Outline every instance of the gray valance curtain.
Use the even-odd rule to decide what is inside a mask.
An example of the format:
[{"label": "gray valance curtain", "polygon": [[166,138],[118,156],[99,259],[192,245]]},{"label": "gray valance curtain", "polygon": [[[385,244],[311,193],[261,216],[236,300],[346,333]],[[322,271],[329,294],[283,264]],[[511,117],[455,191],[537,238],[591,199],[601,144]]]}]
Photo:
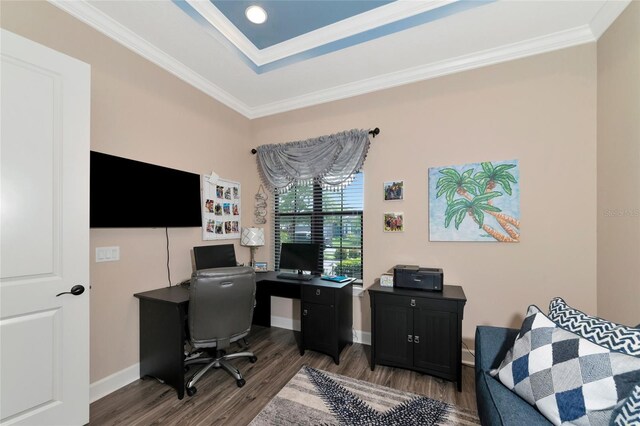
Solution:
[{"label": "gray valance curtain", "polygon": [[352,181],[356,172],[360,171],[366,158],[370,144],[368,130],[362,130],[354,129],[336,134],[282,144],[262,145],[256,148],[259,173],[266,187],[272,192],[282,193],[287,191],[294,185],[315,182],[320,184],[324,188],[330,190],[337,190],[346,186]]}]

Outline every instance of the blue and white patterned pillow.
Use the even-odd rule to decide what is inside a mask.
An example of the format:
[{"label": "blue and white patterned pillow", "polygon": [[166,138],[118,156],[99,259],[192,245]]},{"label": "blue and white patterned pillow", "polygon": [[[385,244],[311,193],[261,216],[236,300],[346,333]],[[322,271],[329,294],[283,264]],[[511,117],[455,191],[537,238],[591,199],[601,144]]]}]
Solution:
[{"label": "blue and white patterned pillow", "polygon": [[549,307],[549,318],[561,327],[577,334],[597,344],[608,348],[612,350],[625,353],[633,356],[640,357],[640,328],[636,328],[618,324],[596,317],[588,315],[568,305],[563,299],[558,297],[551,300]]},{"label": "blue and white patterned pillow", "polygon": [[611,426],[640,426],[640,384],[637,384],[631,394],[613,413],[611,421]]},{"label": "blue and white patterned pillow", "polygon": [[503,384],[535,407],[554,424],[597,425],[609,425],[614,409],[621,406],[640,380],[640,358],[609,350],[560,327],[548,318],[536,306],[530,306],[517,338],[498,369],[491,371]]},{"label": "blue and white patterned pillow", "polygon": [[[573,332],[595,343],[613,350],[625,353],[634,356],[640,356],[640,324],[635,327],[629,327],[586,314],[568,305],[563,299],[558,297],[551,300],[549,307],[549,318],[561,327]],[[612,417],[611,424],[617,426],[640,426],[640,383],[638,383],[627,399],[619,404]]]}]

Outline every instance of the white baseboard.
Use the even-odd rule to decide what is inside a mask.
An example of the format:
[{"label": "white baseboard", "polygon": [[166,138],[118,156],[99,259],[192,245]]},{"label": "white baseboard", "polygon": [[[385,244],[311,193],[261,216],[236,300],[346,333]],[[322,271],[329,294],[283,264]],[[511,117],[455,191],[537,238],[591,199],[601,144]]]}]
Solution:
[{"label": "white baseboard", "polygon": [[462,364],[467,366],[474,367],[475,365],[475,350],[467,350],[467,349],[463,347],[462,350]]},{"label": "white baseboard", "polygon": [[[140,378],[139,373],[140,367],[139,362],[122,370],[90,384],[90,403],[94,402],[111,393],[127,385]],[[290,330],[300,331],[300,321],[285,317],[271,316],[271,322],[272,326]],[[354,343],[370,344],[371,337],[369,332],[363,332],[359,330],[354,330]]]},{"label": "white baseboard", "polygon": [[290,318],[275,316],[271,316],[271,326],[290,330],[299,331],[301,330],[301,321]]},{"label": "white baseboard", "polygon": [[353,342],[356,343],[367,345],[371,345],[371,333],[360,330],[355,330],[354,328],[353,333]]},{"label": "white baseboard", "polygon": [[[275,316],[271,316],[271,326],[296,331],[300,331],[301,325],[299,320],[294,320],[290,318]],[[371,345],[371,333],[353,329],[353,342],[362,344]]]},{"label": "white baseboard", "polygon": [[140,367],[139,362],[133,365],[95,382],[90,385],[90,403],[94,402],[111,393],[127,385],[140,378],[139,371],[140,373]]},{"label": "white baseboard", "polygon": [[[139,362],[122,370],[95,382],[90,385],[90,403],[94,402],[111,393],[127,385],[140,378],[139,373],[140,367]],[[271,322],[272,326],[290,330],[300,331],[300,321],[285,317],[271,316]],[[366,345],[371,345],[371,333],[353,329],[353,342]],[[473,367],[475,364],[475,350],[468,351],[465,347],[462,351],[462,364]]]},{"label": "white baseboard", "polygon": [[[289,318],[275,316],[271,316],[271,325],[275,327],[291,330],[300,331],[300,321]],[[371,333],[365,331],[353,329],[353,343],[357,343],[367,345],[371,345]],[[464,348],[462,350],[462,364],[472,367],[475,365],[475,351]]]}]

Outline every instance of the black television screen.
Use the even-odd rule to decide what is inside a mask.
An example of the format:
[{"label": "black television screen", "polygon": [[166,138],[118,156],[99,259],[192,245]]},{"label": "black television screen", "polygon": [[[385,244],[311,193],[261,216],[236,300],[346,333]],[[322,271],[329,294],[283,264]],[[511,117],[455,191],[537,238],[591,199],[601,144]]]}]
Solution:
[{"label": "black television screen", "polygon": [[281,269],[291,269],[301,271],[318,272],[319,255],[320,245],[312,243],[282,243],[281,247],[279,267]]},{"label": "black television screen", "polygon": [[200,190],[200,175],[92,151],[90,155],[90,228],[133,228],[156,227],[201,227]]}]

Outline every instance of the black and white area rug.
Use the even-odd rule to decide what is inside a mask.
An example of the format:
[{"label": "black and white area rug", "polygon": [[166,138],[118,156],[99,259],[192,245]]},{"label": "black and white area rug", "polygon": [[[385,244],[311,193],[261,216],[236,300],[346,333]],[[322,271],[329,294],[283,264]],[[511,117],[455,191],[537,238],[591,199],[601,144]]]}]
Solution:
[{"label": "black and white area rug", "polygon": [[453,405],[414,394],[385,387],[304,366],[252,421],[250,426],[281,425],[375,425],[385,426],[398,425],[480,425],[479,420],[475,412],[460,409]]}]

